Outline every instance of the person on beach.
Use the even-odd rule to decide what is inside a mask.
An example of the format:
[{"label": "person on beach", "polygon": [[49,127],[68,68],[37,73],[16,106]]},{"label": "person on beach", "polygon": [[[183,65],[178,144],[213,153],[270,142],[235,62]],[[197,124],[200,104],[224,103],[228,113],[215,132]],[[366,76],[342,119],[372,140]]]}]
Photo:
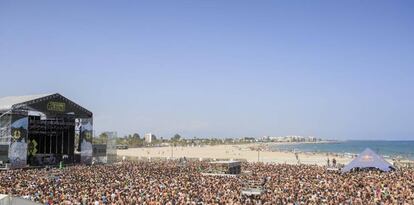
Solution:
[{"label": "person on beach", "polygon": [[300,164],[299,154],[296,152],[295,153],[295,157],[298,165],[299,164]]}]

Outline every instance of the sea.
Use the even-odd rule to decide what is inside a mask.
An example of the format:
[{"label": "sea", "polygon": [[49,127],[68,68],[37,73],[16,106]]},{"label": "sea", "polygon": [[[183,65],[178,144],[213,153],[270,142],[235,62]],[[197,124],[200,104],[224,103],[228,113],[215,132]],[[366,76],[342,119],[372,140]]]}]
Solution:
[{"label": "sea", "polygon": [[381,155],[385,158],[391,158],[400,157],[406,159],[414,160],[414,141],[364,141],[350,140],[348,141],[343,141],[323,143],[306,143],[284,144],[274,144],[270,146],[270,149],[274,151],[283,151],[306,152],[329,153],[334,153],[346,155],[355,155],[360,153],[367,148],[369,148],[377,153]]}]

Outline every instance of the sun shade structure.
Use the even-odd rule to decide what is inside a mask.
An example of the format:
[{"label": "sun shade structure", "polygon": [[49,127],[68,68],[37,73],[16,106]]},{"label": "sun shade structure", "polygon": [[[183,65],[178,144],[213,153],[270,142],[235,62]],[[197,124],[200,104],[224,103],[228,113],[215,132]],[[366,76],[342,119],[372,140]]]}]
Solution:
[{"label": "sun shade structure", "polygon": [[342,170],[343,174],[345,172],[349,172],[355,169],[361,169],[372,168],[387,172],[390,171],[395,170],[395,169],[390,163],[385,160],[380,156],[370,149],[368,148],[367,148],[353,160],[345,166]]}]

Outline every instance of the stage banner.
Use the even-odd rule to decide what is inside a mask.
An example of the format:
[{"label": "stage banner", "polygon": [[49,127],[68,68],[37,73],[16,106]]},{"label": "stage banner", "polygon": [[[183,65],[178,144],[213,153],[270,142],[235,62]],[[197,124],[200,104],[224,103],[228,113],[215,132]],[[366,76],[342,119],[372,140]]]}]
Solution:
[{"label": "stage banner", "polygon": [[86,118],[84,119],[80,119],[81,127],[80,125],[80,130],[81,150],[81,162],[85,164],[90,164],[92,163],[93,151],[92,143],[93,133],[93,122],[92,118]]},{"label": "stage banner", "polygon": [[21,168],[26,166],[27,164],[27,151],[28,143],[27,145],[28,133],[28,119],[27,115],[12,115],[11,122],[11,135],[9,148],[8,152],[9,158],[11,165],[12,168]]}]

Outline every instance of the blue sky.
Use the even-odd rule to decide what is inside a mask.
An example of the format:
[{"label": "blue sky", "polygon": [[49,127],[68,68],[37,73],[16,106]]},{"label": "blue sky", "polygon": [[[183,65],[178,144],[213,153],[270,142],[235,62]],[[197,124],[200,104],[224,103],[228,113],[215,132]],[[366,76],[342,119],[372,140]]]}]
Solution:
[{"label": "blue sky", "polygon": [[289,135],[310,135],[336,139],[414,139],[414,3],[410,1],[193,1],[0,1],[0,96],[59,92],[94,112],[94,124],[96,131],[114,130],[121,134],[136,132],[142,135],[148,132],[167,138],[178,132],[186,137],[205,136],[234,137],[238,136]]}]

